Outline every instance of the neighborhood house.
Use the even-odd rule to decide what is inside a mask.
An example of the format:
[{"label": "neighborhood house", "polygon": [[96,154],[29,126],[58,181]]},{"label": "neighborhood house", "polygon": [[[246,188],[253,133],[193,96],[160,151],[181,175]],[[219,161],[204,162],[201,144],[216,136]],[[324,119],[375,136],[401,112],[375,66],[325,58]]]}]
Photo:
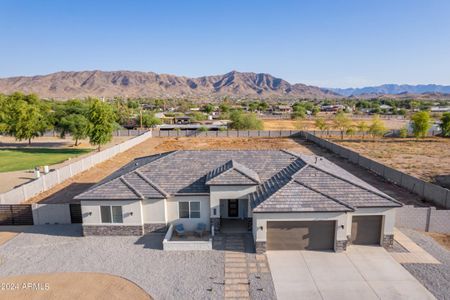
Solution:
[{"label": "neighborhood house", "polygon": [[303,155],[283,150],[219,151],[176,151],[140,158],[135,160],[85,192],[75,198],[81,201],[84,235],[141,235],[151,232],[165,232],[169,226],[182,224],[186,230],[194,230],[200,223],[216,233],[220,233],[222,225],[243,224],[253,235],[257,252],[261,253],[267,250],[288,250],[299,249],[344,251],[349,244],[376,244],[386,246],[392,245],[395,219],[395,209],[400,203],[363,181],[321,157]]}]

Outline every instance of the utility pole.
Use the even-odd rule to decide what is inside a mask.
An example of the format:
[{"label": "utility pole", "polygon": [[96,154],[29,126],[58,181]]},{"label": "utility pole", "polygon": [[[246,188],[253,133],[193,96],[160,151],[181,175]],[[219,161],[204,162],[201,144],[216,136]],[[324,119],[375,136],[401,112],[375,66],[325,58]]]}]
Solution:
[{"label": "utility pole", "polygon": [[140,106],[140,128],[142,131],[143,127],[142,120],[143,122],[142,117],[143,119],[142,110],[142,106]]}]

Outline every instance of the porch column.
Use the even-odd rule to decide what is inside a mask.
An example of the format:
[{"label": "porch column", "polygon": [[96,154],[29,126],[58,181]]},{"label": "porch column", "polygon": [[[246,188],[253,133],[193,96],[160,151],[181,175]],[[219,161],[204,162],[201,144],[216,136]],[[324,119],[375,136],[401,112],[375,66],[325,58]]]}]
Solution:
[{"label": "porch column", "polygon": [[216,234],[220,232],[220,227],[221,223],[220,218],[216,217],[211,217],[210,220],[210,225],[213,226],[214,226],[214,234]]}]

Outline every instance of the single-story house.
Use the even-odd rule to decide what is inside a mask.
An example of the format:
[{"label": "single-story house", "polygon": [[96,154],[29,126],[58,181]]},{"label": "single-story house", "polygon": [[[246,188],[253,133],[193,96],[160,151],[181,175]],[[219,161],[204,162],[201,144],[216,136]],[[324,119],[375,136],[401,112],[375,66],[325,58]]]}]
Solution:
[{"label": "single-story house", "polygon": [[251,150],[183,151],[179,150],[137,159],[75,198],[81,201],[84,235],[141,235],[149,232],[164,231],[171,224],[182,223],[187,230],[193,230],[199,222],[204,223],[216,233],[220,233],[222,222],[246,222],[253,235],[257,252],[268,250],[301,249],[344,251],[348,244],[376,244],[386,246],[392,245],[396,208],[402,204],[322,157],[304,155],[284,150]]}]

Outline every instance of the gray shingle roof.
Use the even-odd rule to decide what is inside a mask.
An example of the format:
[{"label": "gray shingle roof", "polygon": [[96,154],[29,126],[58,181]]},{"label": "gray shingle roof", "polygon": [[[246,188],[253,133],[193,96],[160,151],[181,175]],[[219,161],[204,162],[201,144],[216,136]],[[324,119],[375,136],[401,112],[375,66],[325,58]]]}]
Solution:
[{"label": "gray shingle roof", "polygon": [[81,194],[75,197],[75,199],[86,200],[93,200],[97,199],[102,200],[138,200],[142,199],[142,195],[137,192],[136,189],[132,188],[128,182],[121,176],[101,185],[96,186]]},{"label": "gray shingle roof", "polygon": [[257,185],[261,183],[259,176],[256,172],[233,160],[229,160],[229,161],[217,168],[211,171],[206,175],[205,184],[208,185]]},{"label": "gray shingle roof", "polygon": [[391,198],[367,188],[359,185],[357,183],[340,178],[333,174],[320,169],[314,166],[309,165],[306,168],[294,176],[294,179],[307,187],[323,193],[334,199],[343,202],[352,207],[395,207],[399,206],[397,202],[392,201]]},{"label": "gray shingle roof", "polygon": [[360,207],[392,207],[401,206],[398,202],[363,181],[323,158],[276,150],[225,150],[221,151],[178,151],[141,158],[127,165],[87,191],[77,196],[76,199],[84,200],[95,199],[121,199],[164,198],[178,194],[209,194],[209,185],[217,184],[226,185],[244,184],[258,185],[256,192],[249,195],[250,204],[254,212],[299,212],[322,211],[350,211]]}]

